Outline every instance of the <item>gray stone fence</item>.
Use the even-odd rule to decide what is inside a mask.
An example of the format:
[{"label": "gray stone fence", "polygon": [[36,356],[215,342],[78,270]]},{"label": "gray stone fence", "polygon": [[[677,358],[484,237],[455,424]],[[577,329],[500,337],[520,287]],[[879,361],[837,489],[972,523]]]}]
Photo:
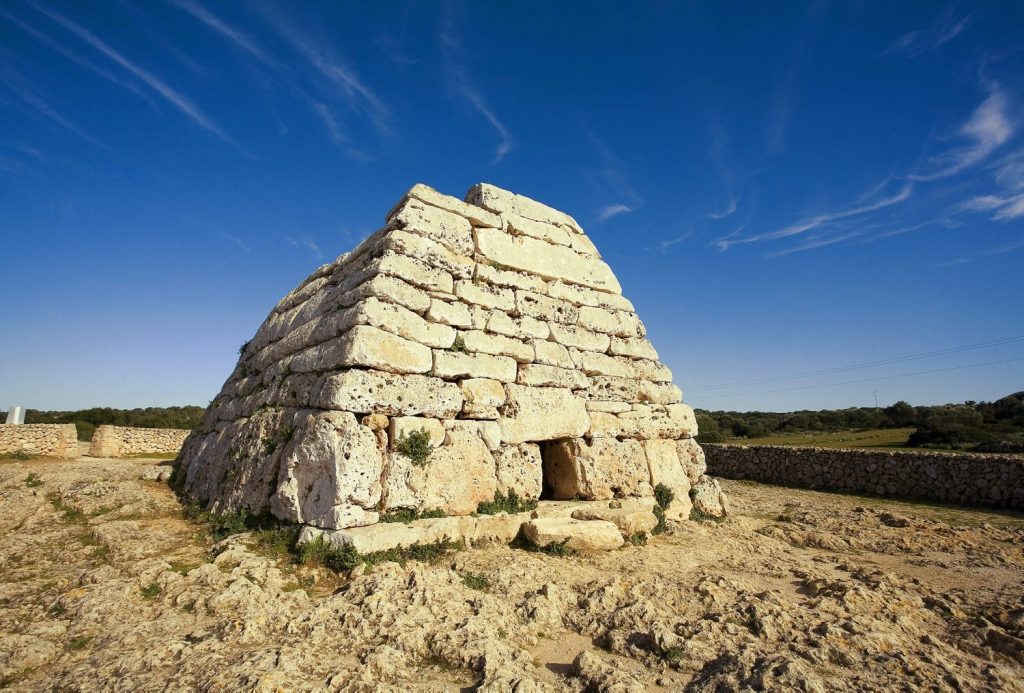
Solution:
[{"label": "gray stone fence", "polygon": [[101,425],[95,430],[89,449],[89,455],[93,457],[124,457],[141,454],[165,453],[171,455],[176,455],[190,431],[182,429],[169,429],[124,427],[108,425]]},{"label": "gray stone fence", "polygon": [[0,424],[0,454],[11,453],[22,453],[58,457],[77,457],[77,431],[73,424]]},{"label": "gray stone fence", "polygon": [[1024,457],[986,454],[964,454],[906,451],[885,451],[804,447],[703,444],[709,475],[818,489],[987,506],[1024,510]]}]

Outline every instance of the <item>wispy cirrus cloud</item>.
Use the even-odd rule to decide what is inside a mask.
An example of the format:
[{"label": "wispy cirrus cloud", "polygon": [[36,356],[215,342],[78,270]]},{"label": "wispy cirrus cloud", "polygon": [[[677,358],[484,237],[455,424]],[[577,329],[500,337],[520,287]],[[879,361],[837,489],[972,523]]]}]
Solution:
[{"label": "wispy cirrus cloud", "polygon": [[673,246],[680,244],[684,242],[693,236],[693,230],[690,230],[673,238],[660,241],[656,245],[656,249],[663,255],[667,250]]},{"label": "wispy cirrus cloud", "polygon": [[1024,249],[1024,240],[1016,240],[993,247],[979,252],[973,255],[965,256],[957,258],[944,262],[935,264],[935,267],[946,267],[964,264],[987,257],[1009,253]]},{"label": "wispy cirrus cloud", "polygon": [[861,231],[853,231],[837,236],[817,236],[808,239],[804,242],[789,248],[770,253],[767,257],[771,258],[782,257],[799,252],[803,252],[835,244],[852,239],[861,235]]},{"label": "wispy cirrus cloud", "polygon": [[731,197],[726,208],[718,212],[713,212],[707,215],[709,218],[717,220],[728,218],[737,211],[740,199],[739,197]]},{"label": "wispy cirrus cloud", "polygon": [[131,74],[200,127],[210,132],[251,158],[256,158],[225,132],[191,100],[169,86],[156,76],[133,62],[88,30],[72,20],[52,10],[30,2],[30,5]]},{"label": "wispy cirrus cloud", "polygon": [[34,113],[62,129],[84,140],[109,152],[115,152],[112,148],[87,132],[76,123],[62,114],[29,86],[29,82],[12,69],[7,68],[0,64],[0,83],[5,84],[11,93]]},{"label": "wispy cirrus cloud", "polygon": [[247,254],[251,254],[251,250],[249,247],[239,236],[225,232],[220,235],[234,244]]},{"label": "wispy cirrus cloud", "polygon": [[899,36],[881,55],[904,54],[912,58],[938,49],[958,36],[968,25],[974,14],[956,18],[955,5],[946,9],[931,26],[911,31]]},{"label": "wispy cirrus cloud", "polygon": [[285,234],[281,237],[293,247],[303,247],[311,251],[318,260],[324,257],[323,252],[315,240],[307,236],[294,236]]},{"label": "wispy cirrus cloud", "polygon": [[625,204],[620,204],[607,205],[599,213],[597,217],[597,221],[601,222],[616,216],[634,211],[633,208]]},{"label": "wispy cirrus cloud", "polygon": [[622,214],[634,212],[644,205],[644,201],[630,182],[626,165],[605,141],[598,136],[589,126],[584,125],[583,129],[596,153],[600,162],[598,166],[588,170],[587,174],[601,198],[619,201],[601,207],[596,216],[597,223]]},{"label": "wispy cirrus cloud", "polygon": [[997,193],[978,195],[961,204],[962,210],[984,213],[991,212],[993,221],[1009,221],[1024,217],[1024,148],[1011,154],[995,164],[993,179],[999,189]]},{"label": "wispy cirrus cloud", "polygon": [[243,32],[230,25],[215,15],[202,5],[191,0],[172,0],[175,5],[192,16],[213,31],[226,38],[237,47],[269,66],[275,66],[278,64],[248,36]]},{"label": "wispy cirrus cloud", "polygon": [[437,36],[444,62],[446,75],[450,88],[463,99],[488,122],[498,135],[498,142],[492,162],[495,164],[501,162],[513,148],[514,142],[510,132],[502,120],[498,117],[469,76],[460,59],[462,50],[461,41],[455,29],[451,6],[447,5],[443,14],[440,29]]}]

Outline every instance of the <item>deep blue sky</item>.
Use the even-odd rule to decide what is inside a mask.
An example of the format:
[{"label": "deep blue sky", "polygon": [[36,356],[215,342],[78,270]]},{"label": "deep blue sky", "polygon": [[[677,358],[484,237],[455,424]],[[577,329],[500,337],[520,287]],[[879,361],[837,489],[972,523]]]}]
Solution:
[{"label": "deep blue sky", "polygon": [[0,406],[61,407],[205,404],[216,394],[246,341],[278,299],[309,273],[382,225],[384,213],[417,181],[459,197],[476,181],[492,182],[566,210],[579,220],[611,264],[690,403],[707,408],[780,410],[868,405],[905,399],[915,404],[993,399],[1024,388],[1024,339],[856,370],[777,380],[789,376],[1024,336],[1024,3],[963,3],[387,3],[67,2],[8,1],[0,5],[0,231],[4,300],[0,307]]}]

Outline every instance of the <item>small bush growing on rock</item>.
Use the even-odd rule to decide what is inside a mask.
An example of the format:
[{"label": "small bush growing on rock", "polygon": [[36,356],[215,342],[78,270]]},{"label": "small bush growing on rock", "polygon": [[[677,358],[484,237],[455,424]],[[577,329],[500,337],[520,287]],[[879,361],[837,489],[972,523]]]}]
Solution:
[{"label": "small bush growing on rock", "polygon": [[720,523],[724,522],[724,519],[707,513],[700,510],[694,507],[691,510],[689,519],[693,521],[711,521],[716,523]]},{"label": "small bush growing on rock", "polygon": [[149,600],[154,599],[161,593],[162,589],[159,584],[154,582],[141,589],[141,593],[144,598]]},{"label": "small bush growing on rock", "polygon": [[661,505],[655,505],[652,511],[657,520],[656,526],[652,529],[651,534],[658,535],[663,533],[667,530],[665,511]]},{"label": "small bush growing on rock", "polygon": [[499,490],[495,492],[494,501],[481,501],[478,505],[477,514],[486,515],[494,515],[502,512],[513,514],[531,511],[538,507],[538,501],[530,499],[521,499],[514,489],[509,489],[507,494],[502,494]]},{"label": "small bush growing on rock", "polygon": [[424,466],[429,458],[431,452],[429,432],[425,428],[417,431],[412,431],[402,434],[396,444],[396,450],[407,457],[415,466]]},{"label": "small bush growing on rock", "polygon": [[654,495],[657,505],[664,510],[668,509],[674,499],[674,493],[670,487],[662,483],[658,483],[654,489]]},{"label": "small bush growing on rock", "polygon": [[639,531],[634,533],[627,537],[627,542],[633,545],[638,546],[646,545],[648,538],[647,533],[643,531]]},{"label": "small bush growing on rock", "polygon": [[488,589],[490,585],[489,579],[485,576],[481,574],[472,573],[468,573],[461,576],[464,585],[472,589],[482,591]]},{"label": "small bush growing on rock", "polygon": [[40,486],[44,483],[35,473],[29,473],[25,479],[25,483],[27,487],[32,488]]},{"label": "small bush growing on rock", "polygon": [[414,521],[423,519],[442,518],[447,516],[443,510],[439,509],[430,509],[420,512],[410,509],[397,509],[397,510],[379,514],[379,522],[390,523],[403,523],[407,524]]},{"label": "small bush growing on rock", "polygon": [[451,347],[450,346],[450,351],[457,352],[466,352],[466,346],[463,337],[459,334],[455,339]]},{"label": "small bush growing on rock", "polygon": [[80,650],[85,648],[89,644],[92,639],[92,636],[79,636],[72,639],[69,643],[68,647],[72,650]]},{"label": "small bush growing on rock", "polygon": [[246,351],[250,344],[251,340],[250,340],[241,344],[238,350],[238,354],[240,355],[244,355],[245,351]]}]

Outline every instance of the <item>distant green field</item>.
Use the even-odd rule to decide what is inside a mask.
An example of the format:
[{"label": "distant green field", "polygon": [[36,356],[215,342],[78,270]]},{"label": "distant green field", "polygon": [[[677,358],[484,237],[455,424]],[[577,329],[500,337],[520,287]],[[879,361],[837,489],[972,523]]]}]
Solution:
[{"label": "distant green field", "polygon": [[908,437],[917,429],[911,428],[876,429],[857,431],[821,432],[823,433],[805,432],[754,438],[727,438],[724,442],[728,444],[806,446],[829,448],[906,448]]}]

